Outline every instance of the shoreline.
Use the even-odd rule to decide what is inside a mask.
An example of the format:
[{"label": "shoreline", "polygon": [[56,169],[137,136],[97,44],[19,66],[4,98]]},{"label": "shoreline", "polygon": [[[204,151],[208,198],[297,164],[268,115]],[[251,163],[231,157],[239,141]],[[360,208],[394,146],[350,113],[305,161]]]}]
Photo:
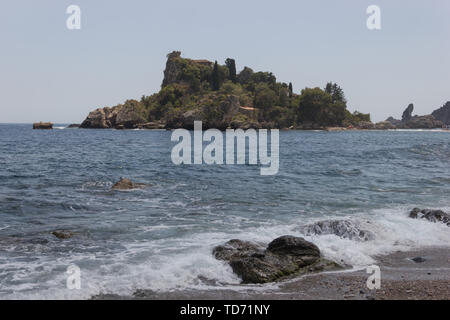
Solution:
[{"label": "shoreline", "polygon": [[[118,299],[147,300],[282,300],[446,300],[450,299],[450,248],[442,247],[434,247],[404,252],[400,251],[385,255],[375,257],[376,261],[375,265],[379,265],[381,272],[381,289],[368,290],[366,283],[369,276],[365,269],[329,272],[306,275],[278,283],[263,285],[247,286],[237,286],[237,290],[227,288],[223,289],[199,290],[194,289],[164,292],[154,292],[150,290],[137,290],[133,296],[123,296],[107,294],[101,294],[90,298],[98,300]],[[410,259],[421,257],[425,261],[416,262]]]}]

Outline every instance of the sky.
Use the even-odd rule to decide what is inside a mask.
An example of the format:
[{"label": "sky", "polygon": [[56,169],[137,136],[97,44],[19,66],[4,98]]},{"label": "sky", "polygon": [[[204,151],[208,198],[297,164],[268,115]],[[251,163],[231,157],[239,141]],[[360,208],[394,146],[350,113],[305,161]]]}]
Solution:
[{"label": "sky", "polygon": [[[450,1],[446,0],[310,0],[306,1],[296,0],[229,0],[225,1],[207,0],[141,0],[118,1],[98,0],[17,0],[0,2],[0,123],[29,123],[39,121],[51,121],[57,123],[79,123],[95,108],[114,105],[160,91],[167,54],[175,50],[181,51],[184,57],[213,60],[223,64],[226,58],[235,58],[238,72],[246,65],[257,71],[269,71],[274,73],[279,81],[292,83],[297,94],[305,87],[324,87],[327,81],[337,82],[345,91],[350,112],[355,110],[372,114],[372,121],[380,121],[392,116],[399,118],[410,102],[415,104],[414,114],[428,114],[450,100]],[[369,30],[366,25],[368,16],[366,12],[368,5],[378,5],[381,11],[381,30]],[[65,24],[69,16],[65,10],[73,4],[81,8],[81,30],[69,30]]]}]

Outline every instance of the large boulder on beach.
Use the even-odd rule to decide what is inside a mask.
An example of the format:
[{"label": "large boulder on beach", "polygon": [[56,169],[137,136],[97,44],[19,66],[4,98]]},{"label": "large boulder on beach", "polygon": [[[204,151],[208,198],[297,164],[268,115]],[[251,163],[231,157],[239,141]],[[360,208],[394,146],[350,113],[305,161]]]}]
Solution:
[{"label": "large boulder on beach", "polygon": [[448,226],[450,226],[450,214],[444,212],[444,211],[440,210],[422,209],[422,210],[418,208],[414,208],[410,213],[409,216],[410,218],[419,219],[424,219],[434,223],[438,222],[446,224]]},{"label": "large boulder on beach", "polygon": [[214,248],[213,253],[216,259],[227,261],[235,273],[241,277],[244,283],[264,283],[271,282],[283,279],[287,277],[312,272],[336,269],[341,268],[338,264],[321,258],[320,250],[317,246],[300,237],[288,236],[283,236],[274,240],[266,246],[264,245],[236,239],[229,241],[223,245]]}]

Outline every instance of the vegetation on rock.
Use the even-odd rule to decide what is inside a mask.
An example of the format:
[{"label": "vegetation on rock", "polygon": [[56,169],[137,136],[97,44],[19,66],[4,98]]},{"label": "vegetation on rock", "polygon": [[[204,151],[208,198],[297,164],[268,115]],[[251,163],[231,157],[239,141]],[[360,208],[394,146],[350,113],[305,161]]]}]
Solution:
[{"label": "vegetation on rock", "polygon": [[236,73],[236,61],[231,58],[226,59],[225,66],[205,60],[182,59],[180,51],[174,51],[168,55],[161,91],[152,95],[142,97],[140,101],[130,100],[124,104],[108,109],[98,109],[89,115],[81,127],[139,127],[142,123],[149,122],[163,123],[166,128],[193,128],[193,120],[202,120],[209,127],[225,128],[229,127],[256,128],[311,128],[333,126],[356,126],[361,122],[370,122],[370,115],[357,112],[351,114],[347,109],[347,103],[343,90],[335,83],[328,83],[325,88],[304,88],[299,95],[294,93],[292,83],[277,82],[276,77],[270,72],[256,72],[245,66],[241,72]]}]

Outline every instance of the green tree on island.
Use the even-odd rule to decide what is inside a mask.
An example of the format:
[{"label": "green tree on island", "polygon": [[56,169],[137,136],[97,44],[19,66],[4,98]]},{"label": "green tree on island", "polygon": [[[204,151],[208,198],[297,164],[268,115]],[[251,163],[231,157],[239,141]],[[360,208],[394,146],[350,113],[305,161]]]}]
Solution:
[{"label": "green tree on island", "polygon": [[345,103],[348,101],[346,101],[344,93],[341,87],[339,87],[336,83],[328,82],[324,90],[326,90],[324,91],[330,95],[331,95],[332,101],[332,103],[339,102]]},{"label": "green tree on island", "polygon": [[227,58],[225,62],[226,65],[229,71],[229,79],[234,83],[238,82],[237,81],[236,71],[236,67],[235,60],[230,58]]},{"label": "green tree on island", "polygon": [[215,61],[215,62],[212,74],[212,88],[214,91],[218,91],[220,88],[220,77],[218,65],[217,61]]}]

